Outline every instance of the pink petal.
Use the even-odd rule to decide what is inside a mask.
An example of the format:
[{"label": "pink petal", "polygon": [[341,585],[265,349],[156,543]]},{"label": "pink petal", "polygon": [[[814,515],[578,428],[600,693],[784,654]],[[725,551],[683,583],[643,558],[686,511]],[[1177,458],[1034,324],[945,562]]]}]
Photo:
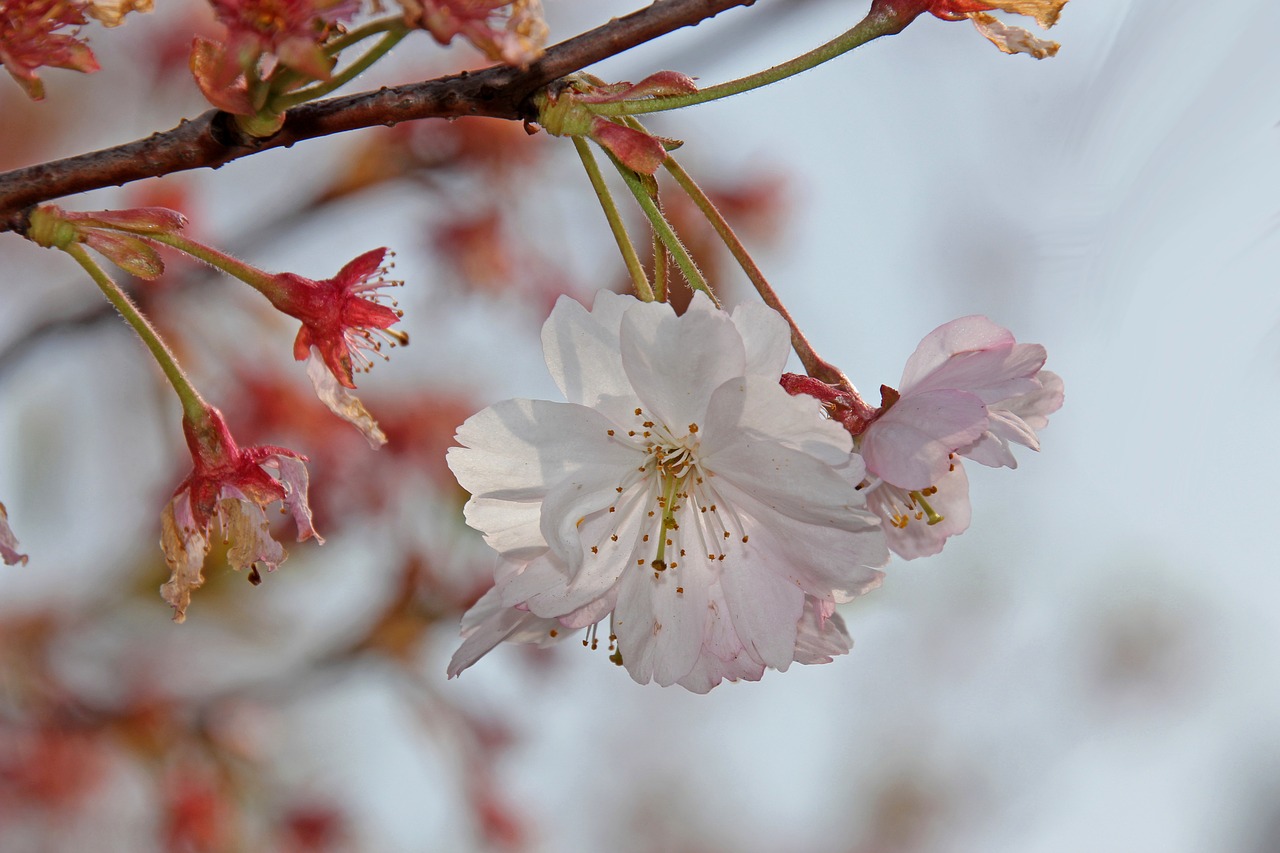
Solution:
[{"label": "pink petal", "polygon": [[656,573],[650,569],[633,566],[623,573],[613,623],[624,666],[638,683],[644,684],[652,680],[663,686],[673,685],[692,670],[701,652],[706,620],[709,614],[707,584],[704,572],[695,570],[681,571],[679,567]]},{"label": "pink petal", "polygon": [[987,427],[986,408],[980,399],[970,393],[954,390],[936,390],[903,397],[869,426],[862,437],[859,449],[871,474],[906,489],[922,489],[934,484],[947,469],[949,453],[977,440]]},{"label": "pink petal", "polygon": [[665,424],[673,430],[686,430],[689,424],[704,420],[713,390],[728,380],[743,376],[746,362],[745,349],[739,331],[727,314],[713,307],[707,297],[696,295],[685,315],[677,317],[667,305],[657,312],[637,302],[624,316],[620,336],[623,367],[647,418]]}]

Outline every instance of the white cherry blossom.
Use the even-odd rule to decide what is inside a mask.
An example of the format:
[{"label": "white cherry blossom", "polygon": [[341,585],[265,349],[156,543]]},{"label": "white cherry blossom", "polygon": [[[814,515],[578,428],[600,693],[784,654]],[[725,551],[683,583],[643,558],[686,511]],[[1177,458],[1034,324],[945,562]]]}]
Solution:
[{"label": "white cherry blossom", "polygon": [[470,494],[465,517],[502,556],[495,587],[464,619],[465,642],[449,668],[456,675],[501,641],[542,642],[591,626],[610,616],[609,643],[634,679],[705,692],[721,680],[758,679],[766,667],[784,670],[793,662],[818,663],[849,650],[848,636],[833,607],[878,585],[888,553],[880,526],[857,488],[866,471],[847,431],[823,416],[816,400],[788,395],[778,383],[789,349],[788,327],[773,310],[750,304],[726,314],[699,293],[682,317],[667,306],[601,291],[590,311],[562,296],[542,330],[547,367],[568,402],[509,400],[480,411],[461,426],[447,462]]}]

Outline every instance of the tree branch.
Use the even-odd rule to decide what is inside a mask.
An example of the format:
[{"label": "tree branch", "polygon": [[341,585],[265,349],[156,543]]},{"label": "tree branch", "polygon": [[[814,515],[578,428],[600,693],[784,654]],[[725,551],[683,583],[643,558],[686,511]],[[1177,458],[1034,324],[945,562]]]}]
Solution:
[{"label": "tree branch", "polygon": [[291,146],[300,141],[377,125],[391,125],[415,119],[482,116],[519,120],[533,117],[527,102],[531,95],[554,80],[683,27],[693,26],[732,7],[752,5],[756,0],[656,0],[652,5],[548,48],[543,57],[526,69],[503,66],[306,104],[289,111],[282,129],[269,138],[243,136],[225,114],[213,109],[192,120],[184,120],[172,130],[118,146],[0,174],[0,231],[26,231],[26,209],[38,202],[186,170],[219,167],[234,160],[270,149]]}]

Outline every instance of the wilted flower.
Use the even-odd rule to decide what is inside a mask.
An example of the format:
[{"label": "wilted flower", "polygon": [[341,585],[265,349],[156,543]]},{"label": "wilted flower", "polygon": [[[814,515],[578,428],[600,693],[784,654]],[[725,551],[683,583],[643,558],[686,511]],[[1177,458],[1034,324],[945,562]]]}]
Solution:
[{"label": "wilted flower", "polygon": [[426,29],[441,45],[448,45],[456,35],[462,35],[489,59],[524,68],[541,57],[549,30],[543,18],[540,0],[401,0],[408,26]]},{"label": "wilted flower", "polygon": [[392,300],[389,306],[378,301],[387,298],[380,289],[403,284],[383,278],[387,270],[383,265],[386,247],[364,253],[345,265],[332,280],[315,281],[292,273],[280,273],[270,277],[270,284],[260,288],[277,309],[302,321],[294,346],[295,359],[310,359],[307,370],[319,397],[335,413],[357,426],[375,448],[385,442],[385,436],[359,400],[346,389],[355,389],[354,373],[368,370],[373,364],[372,354],[384,356],[383,343],[392,347],[409,343],[406,333],[388,328],[401,320],[402,313]]},{"label": "wilted flower", "polygon": [[1056,23],[1063,7],[1069,0],[992,0],[985,2],[978,0],[935,0],[928,10],[937,17],[953,21],[969,19],[982,34],[1006,54],[1024,53],[1040,59],[1056,55],[1060,47],[1058,43],[1037,38],[1025,29],[1008,26],[987,12],[996,10],[1033,17],[1041,28],[1047,29]]},{"label": "wilted flower", "polygon": [[134,12],[151,12],[154,5],[154,0],[89,0],[86,9],[87,14],[107,27],[114,27],[120,25],[127,14]]},{"label": "wilted flower", "polygon": [[4,505],[0,502],[0,557],[8,566],[20,563],[25,565],[28,560],[27,555],[17,552],[18,542],[9,525],[7,511]]},{"label": "wilted flower", "polygon": [[204,584],[203,564],[210,547],[213,523],[216,517],[228,547],[228,561],[234,570],[248,569],[251,583],[260,583],[259,564],[271,571],[286,559],[285,549],[271,537],[264,507],[279,500],[296,525],[298,542],[314,538],[323,545],[323,540],[314,530],[307,498],[308,476],[304,456],[283,448],[267,446],[239,448],[219,412],[210,406],[200,426],[184,416],[183,427],[195,468],[181,483],[162,513],[162,547],[172,578],[160,588],[164,599],[174,608],[174,621],[183,622],[192,592]]},{"label": "wilted flower", "polygon": [[879,526],[856,487],[866,473],[849,434],[808,398],[790,396],[777,384],[789,350],[789,328],[771,308],[748,304],[728,315],[699,294],[680,318],[667,306],[601,292],[590,312],[565,297],[558,302],[542,331],[548,369],[569,402],[509,400],[481,411],[461,426],[447,462],[471,497],[465,517],[503,557],[494,589],[464,618],[467,639],[449,667],[455,675],[501,641],[547,642],[570,630],[591,627],[609,615],[616,657],[639,683],[677,684],[703,693],[723,679],[758,679],[766,666],[785,671],[793,661],[821,662],[848,649],[847,636],[831,608],[877,585],[888,554]]},{"label": "wilted flower", "polygon": [[75,28],[85,24],[86,3],[71,0],[6,0],[0,7],[0,62],[32,100],[43,100],[45,87],[35,72],[39,67],[54,67],[89,73],[100,69],[91,50],[74,29],[70,32],[57,32],[66,28]]}]

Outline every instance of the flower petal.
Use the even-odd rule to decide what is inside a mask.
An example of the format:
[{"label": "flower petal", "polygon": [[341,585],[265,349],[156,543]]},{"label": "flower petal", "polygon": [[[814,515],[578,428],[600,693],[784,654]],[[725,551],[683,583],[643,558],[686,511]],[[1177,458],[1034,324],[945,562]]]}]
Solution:
[{"label": "flower petal", "polygon": [[1045,349],[1039,345],[1017,344],[1011,332],[981,315],[971,315],[939,326],[923,339],[906,364],[898,390],[902,396],[939,389],[957,389],[974,393],[986,404],[1034,390],[1034,383],[1027,381],[1044,365]]},{"label": "flower petal", "polygon": [[9,525],[7,512],[4,505],[0,502],[0,557],[6,565],[14,565],[20,563],[25,565],[28,561],[27,555],[18,553],[18,542]]},{"label": "flower petal", "polygon": [[463,488],[474,496],[514,501],[541,500],[553,487],[589,471],[588,479],[617,479],[617,474],[632,469],[640,457],[639,451],[615,441],[608,432],[616,426],[595,410],[569,403],[515,399],[500,402],[475,414],[460,426],[455,439],[463,446],[449,449],[445,460]]},{"label": "flower petal", "polygon": [[797,626],[802,614],[805,596],[801,589],[764,563],[767,558],[756,545],[744,549],[744,558],[727,565],[721,576],[721,585],[735,630],[748,655],[757,662],[784,672],[792,662],[796,646]]},{"label": "flower petal", "polygon": [[317,348],[313,347],[307,366],[307,374],[319,399],[335,414],[355,426],[364,436],[373,449],[377,449],[387,442],[385,434],[358,398],[341,385],[326,365]]},{"label": "flower petal", "polygon": [[786,322],[777,312],[761,303],[747,302],[736,307],[730,316],[742,338],[746,352],[744,375],[758,374],[769,378],[776,383],[776,379],[784,371],[791,349],[790,332]]},{"label": "flower petal", "polygon": [[663,686],[673,685],[692,670],[701,652],[708,607],[707,577],[703,571],[670,569],[660,573],[645,567],[631,566],[622,576],[613,623],[624,666],[638,683],[644,684],[652,680]]},{"label": "flower petal", "polygon": [[318,544],[324,545],[324,539],[315,531],[308,501],[309,475],[304,461],[294,456],[286,454],[279,454],[273,457],[279,473],[279,480],[286,486],[286,495],[283,501],[285,509],[290,513],[296,525],[298,543],[314,538]]},{"label": "flower petal", "polygon": [[451,658],[447,670],[448,677],[452,679],[468,668],[500,643],[505,641],[546,646],[561,639],[557,620],[540,618],[528,612],[503,606],[496,588],[492,588],[463,615],[462,634],[464,641]]},{"label": "flower petal", "polygon": [[[946,473],[934,484],[938,492],[928,497],[929,504],[941,520],[931,525],[926,517],[916,518],[913,507],[908,506],[910,500],[905,491],[887,483],[881,483],[868,491],[868,506],[886,522],[883,526],[889,548],[897,555],[907,560],[930,556],[941,551],[947,538],[964,532],[970,524],[971,510],[969,501],[967,476],[958,458]],[[895,516],[906,519],[905,527],[892,523]]]},{"label": "flower petal", "polygon": [[747,440],[750,435],[759,435],[831,465],[841,465],[849,459],[853,441],[846,429],[821,414],[820,403],[806,395],[792,396],[783,389],[775,376],[748,376],[731,380],[716,389],[707,405],[707,417],[704,424],[701,454],[708,460],[730,443]]},{"label": "flower petal", "polygon": [[843,619],[835,610],[835,604],[808,597],[805,602],[804,612],[798,626],[795,662],[808,665],[830,663],[834,657],[848,653],[853,645]]},{"label": "flower petal", "polygon": [[636,301],[607,291],[597,293],[591,312],[567,296],[560,297],[542,329],[542,345],[549,372],[568,402],[596,408],[622,423],[635,407],[635,395],[622,368],[619,340],[622,315]]},{"label": "flower petal", "polygon": [[738,488],[736,484],[726,483],[719,487],[725,504],[734,508],[748,532],[748,542],[732,541],[727,543],[724,575],[732,575],[743,562],[765,566],[773,575],[812,596],[843,603],[879,586],[884,575],[874,567],[886,565],[889,556],[880,524],[874,513],[851,505],[831,520],[799,520],[779,512],[764,499]]},{"label": "flower petal", "polygon": [[268,571],[274,571],[287,557],[284,548],[271,537],[269,522],[262,507],[253,501],[242,497],[228,496],[220,500],[218,511],[221,522],[223,535],[228,543],[227,560],[234,570],[254,568],[258,563],[262,563]]},{"label": "flower petal", "polygon": [[923,489],[935,483],[948,468],[948,454],[977,440],[987,428],[986,408],[978,397],[965,391],[953,390],[934,390],[903,397],[870,425],[862,436],[859,448],[869,472],[895,485],[908,489]]},{"label": "flower petal", "polygon": [[203,585],[202,567],[210,545],[204,530],[197,525],[191,511],[190,494],[184,491],[177,495],[162,509],[161,524],[161,545],[171,577],[161,588],[162,598],[174,608],[173,622],[183,623],[192,593]]},{"label": "flower petal", "polygon": [[677,317],[665,304],[655,311],[655,303],[636,303],[624,314],[620,335],[623,368],[648,418],[664,424],[678,436],[689,425],[703,420],[713,391],[727,380],[743,375],[746,357],[741,335],[729,316],[713,306],[705,295],[696,293],[684,316]]},{"label": "flower petal", "polygon": [[540,531],[540,522],[542,511],[541,502],[536,500],[516,501],[472,497],[464,507],[464,518],[469,526],[481,532],[486,543],[499,554],[515,558],[530,558],[546,549],[547,545]]}]

